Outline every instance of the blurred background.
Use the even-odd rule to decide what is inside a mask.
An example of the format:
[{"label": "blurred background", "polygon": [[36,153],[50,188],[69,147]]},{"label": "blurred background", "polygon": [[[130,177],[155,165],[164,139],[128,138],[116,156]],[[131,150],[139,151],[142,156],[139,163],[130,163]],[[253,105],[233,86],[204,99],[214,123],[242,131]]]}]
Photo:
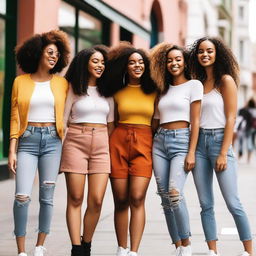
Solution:
[{"label": "blurred background", "polygon": [[[238,103],[239,109],[248,107],[248,100],[253,99],[255,104],[256,94],[256,0],[0,0],[0,180],[8,178],[9,174],[6,166],[8,153],[9,133],[10,99],[13,79],[18,74],[14,54],[14,47],[35,33],[39,33],[58,28],[68,33],[72,47],[72,56],[82,49],[92,45],[102,43],[109,46],[117,44],[121,40],[126,40],[131,42],[137,47],[148,49],[160,42],[167,41],[183,46],[188,46],[201,36],[220,36],[230,46],[235,54],[240,65],[241,72]],[[249,112],[256,115],[254,106]],[[245,120],[244,116],[240,115],[240,121]],[[255,149],[255,144],[251,140],[253,149]],[[244,132],[243,139],[249,134]],[[238,130],[243,126],[238,124]],[[244,149],[249,147],[241,145]]]}]

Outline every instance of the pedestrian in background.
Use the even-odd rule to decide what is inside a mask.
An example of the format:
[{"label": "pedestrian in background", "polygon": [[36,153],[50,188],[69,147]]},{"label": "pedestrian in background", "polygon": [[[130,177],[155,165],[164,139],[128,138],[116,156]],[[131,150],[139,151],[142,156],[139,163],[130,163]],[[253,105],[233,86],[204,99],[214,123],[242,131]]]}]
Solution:
[{"label": "pedestrian in background", "polygon": [[35,176],[38,168],[39,178],[39,202],[40,202],[38,235],[35,249],[34,256],[43,256],[46,250],[43,246],[46,236],[49,232],[53,208],[53,198],[56,181],[58,175],[60,162],[62,145],[61,140],[63,136],[63,117],[65,101],[68,88],[68,82],[63,78],[54,74],[59,72],[68,64],[69,46],[67,35],[61,31],[51,31],[49,32],[35,35],[16,48],[16,55],[17,61],[20,67],[26,74],[16,77],[13,86],[11,104],[10,143],[8,162],[8,167],[15,175],[16,184],[14,205],[13,209],[15,226],[14,231],[16,238],[19,256],[28,256],[25,252],[25,241],[28,212],[28,208],[31,198],[31,193]]},{"label": "pedestrian in background", "polygon": [[204,84],[204,96],[202,102],[202,108],[200,122],[200,130],[198,143],[196,153],[196,164],[193,173],[195,183],[202,210],[201,213],[201,218],[205,236],[209,249],[209,255],[214,256],[218,255],[216,243],[218,239],[217,237],[216,224],[214,213],[213,176],[213,171],[215,172],[221,191],[227,206],[235,221],[239,235],[244,247],[244,252],[242,256],[252,255],[252,237],[248,220],[238,196],[237,179],[237,165],[231,144],[232,140],[237,108],[237,93],[238,75],[239,67],[231,51],[220,39],[205,37],[196,41],[192,47],[190,59],[191,63],[192,74]]},{"label": "pedestrian in background", "polygon": [[[105,98],[104,93],[107,88],[102,78],[105,68],[105,64],[107,56],[107,48],[103,46],[96,46],[80,51],[74,58],[66,74],[66,78],[69,83],[69,90],[65,107],[64,124],[68,124],[68,128],[64,143],[60,170],[65,173],[67,192],[67,207],[66,214],[67,224],[72,245],[71,256],[90,256],[92,238],[100,216],[104,196],[106,189],[110,171],[109,141],[108,138],[108,128],[110,133],[113,127],[114,115],[114,103],[112,98]],[[83,219],[83,233],[81,238],[81,210],[83,201],[86,178],[88,183],[87,202],[87,207]]]},{"label": "pedestrian in background", "polygon": [[256,149],[255,145],[256,127],[256,104],[254,99],[252,97],[248,102],[248,110],[251,116],[251,122],[250,130],[248,138],[249,139],[248,144],[251,145],[250,150],[251,148],[250,156],[248,156],[248,164],[250,161],[252,152]]},{"label": "pedestrian in background", "polygon": [[[131,44],[123,42],[110,50],[108,65],[106,70],[107,82],[107,87],[109,95],[114,97],[116,113],[116,121],[117,125],[110,137],[111,171],[111,182],[115,206],[114,215],[115,228],[118,244],[117,256],[136,256],[142,236],[145,224],[145,206],[144,206],[146,194],[152,173],[152,137],[151,122],[154,111],[154,104],[156,96],[156,89],[154,84],[150,77],[149,64],[149,59],[143,50],[134,48]],[[130,252],[127,247],[128,229],[128,223],[130,234]],[[128,210],[132,211],[130,221],[128,218]]]},{"label": "pedestrian in background", "polygon": [[[254,147],[253,144],[253,129],[254,131],[253,124],[253,117],[251,112],[252,112],[254,104],[253,101],[249,100],[246,105],[246,106],[242,108],[238,111],[238,115],[236,121],[234,135],[236,140],[237,138],[238,142],[238,155],[240,159],[244,154],[244,149],[246,146],[247,156],[247,161],[249,164]],[[251,108],[248,107],[251,106]]]},{"label": "pedestrian in background", "polygon": [[188,67],[188,53],[181,47],[167,43],[161,43],[153,48],[151,55],[151,74],[153,79],[156,83],[160,92],[157,108],[154,118],[160,120],[160,125],[154,137],[153,146],[153,167],[159,195],[160,195],[169,233],[176,248],[175,256],[191,256],[192,252],[189,238],[191,234],[189,222],[189,216],[183,192],[184,187],[188,173],[195,167],[195,151],[198,137],[201,101],[203,94],[203,86],[201,82],[197,80],[191,80]]}]

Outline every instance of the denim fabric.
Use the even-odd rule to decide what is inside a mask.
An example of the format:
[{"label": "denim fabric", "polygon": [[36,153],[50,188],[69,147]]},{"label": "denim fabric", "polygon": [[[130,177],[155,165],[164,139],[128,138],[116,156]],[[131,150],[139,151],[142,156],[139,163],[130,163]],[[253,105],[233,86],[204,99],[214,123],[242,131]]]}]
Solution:
[{"label": "denim fabric", "polygon": [[[153,146],[153,166],[159,195],[160,195],[165,216],[168,229],[173,242],[174,243],[182,239],[187,239],[190,235],[189,217],[183,191],[184,185],[188,174],[184,169],[184,164],[185,158],[188,152],[189,142],[189,128],[173,130],[164,129],[160,127],[154,137]],[[176,196],[169,194],[173,190],[178,192]]]},{"label": "denim fabric", "polygon": [[[13,210],[14,214],[14,221],[15,227],[14,232],[16,236],[24,236],[26,233],[26,229],[28,213],[28,209],[33,183],[38,168],[39,175],[39,200],[40,204],[39,219],[39,232],[49,233],[53,207],[53,197],[55,185],[59,170],[60,161],[62,144],[54,126],[50,127],[36,127],[28,126],[23,135],[19,138],[19,142],[17,155],[16,188],[15,197]],[[19,198],[23,196],[27,197],[22,200]]]},{"label": "denim fabric", "polygon": [[[224,129],[200,129],[199,138],[196,153],[196,165],[193,171],[193,175],[201,207],[201,219],[205,235],[207,241],[217,240],[216,223],[214,213],[213,177],[214,168],[216,160],[220,152],[224,135]],[[237,227],[240,238],[243,241],[252,239],[248,219],[244,211],[238,196],[237,177],[237,166],[232,147],[230,145],[227,156],[227,166],[226,170],[220,172],[216,172],[216,176],[220,187],[221,192],[228,208],[233,217]]]}]

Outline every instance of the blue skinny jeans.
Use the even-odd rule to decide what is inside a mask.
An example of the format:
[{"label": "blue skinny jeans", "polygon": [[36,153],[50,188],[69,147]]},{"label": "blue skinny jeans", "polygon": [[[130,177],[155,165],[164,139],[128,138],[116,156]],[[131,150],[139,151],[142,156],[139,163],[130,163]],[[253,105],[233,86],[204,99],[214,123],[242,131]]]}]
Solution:
[{"label": "blue skinny jeans", "polygon": [[26,230],[28,214],[28,207],[31,199],[31,193],[35,176],[38,168],[39,178],[39,200],[40,204],[39,217],[39,231],[48,234],[50,229],[50,225],[53,209],[53,198],[55,186],[59,170],[62,146],[61,141],[57,134],[55,126],[45,127],[38,127],[28,126],[25,132],[19,139],[17,158],[16,183],[16,189],[13,209],[14,217],[14,234],[18,237],[26,235]]},{"label": "blue skinny jeans", "polygon": [[[207,241],[217,240],[216,222],[214,212],[213,176],[216,160],[220,152],[224,135],[224,129],[200,129],[199,138],[196,153],[196,165],[193,171],[193,175],[201,207],[201,219],[206,240]],[[246,213],[244,211],[238,195],[237,176],[237,164],[232,147],[230,145],[227,156],[227,168],[223,171],[219,172],[215,172],[222,195],[226,203],[227,207],[234,219],[241,241],[251,240],[252,237],[248,220]]]}]

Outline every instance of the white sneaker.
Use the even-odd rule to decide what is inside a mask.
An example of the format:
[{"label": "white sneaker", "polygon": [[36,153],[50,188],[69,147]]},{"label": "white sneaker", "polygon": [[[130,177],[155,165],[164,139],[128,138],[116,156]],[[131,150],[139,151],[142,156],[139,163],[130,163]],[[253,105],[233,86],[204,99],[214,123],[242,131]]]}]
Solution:
[{"label": "white sneaker", "polygon": [[46,252],[46,248],[42,246],[37,246],[35,247],[34,256],[44,256],[44,252]]},{"label": "white sneaker", "polygon": [[250,254],[248,252],[244,251],[242,255],[241,253],[241,256],[250,256]]},{"label": "white sneaker", "polygon": [[127,255],[130,256],[137,256],[137,252],[130,251],[130,253],[129,251]]},{"label": "white sneaker", "polygon": [[182,256],[182,247],[180,246],[178,247],[177,247],[175,252],[175,256]]},{"label": "white sneaker", "polygon": [[192,252],[191,247],[190,245],[186,246],[181,246],[181,255],[184,256],[192,256]]},{"label": "white sneaker", "polygon": [[117,251],[116,256],[128,256],[129,250],[127,247],[126,249],[124,248],[119,246],[117,249]]},{"label": "white sneaker", "polygon": [[220,256],[217,252],[217,255],[213,250],[209,250],[208,255],[209,256]]},{"label": "white sneaker", "polygon": [[19,253],[18,256],[27,256],[27,254],[23,252],[21,253]]}]

